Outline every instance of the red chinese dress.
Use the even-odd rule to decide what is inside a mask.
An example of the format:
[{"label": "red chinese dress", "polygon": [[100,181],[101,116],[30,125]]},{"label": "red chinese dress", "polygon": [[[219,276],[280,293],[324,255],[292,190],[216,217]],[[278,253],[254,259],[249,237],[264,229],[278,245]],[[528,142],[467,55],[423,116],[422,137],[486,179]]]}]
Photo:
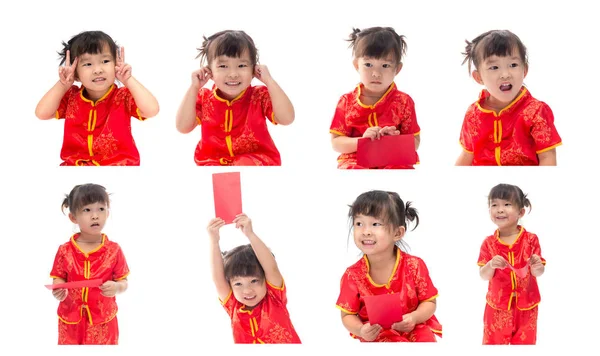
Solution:
[{"label": "red chinese dress", "polygon": [[[116,344],[118,337],[118,328],[116,316],[118,310],[115,297],[106,297],[101,294],[100,288],[83,288],[69,289],[66,299],[59,303],[58,311],[59,325],[59,344]],[[60,278],[68,282],[95,279],[100,279],[104,282],[111,280],[117,281],[126,278],[130,272],[123,253],[119,245],[109,240],[106,235],[102,235],[102,242],[99,247],[87,253],[83,252],[77,244],[78,234],[71,236],[70,241],[60,246],[56,255],[51,273],[51,278]]]},{"label": "red chinese dress", "polygon": [[[342,96],[339,101],[330,127],[330,133],[337,135],[351,137],[362,137],[365,131],[370,127],[379,126],[379,127],[394,126],[403,134],[412,134],[416,136],[420,134],[420,128],[418,124],[413,100],[409,95],[399,91],[393,82],[384,95],[374,105],[365,105],[360,100],[361,91],[363,86],[361,82],[353,91]],[[363,169],[357,163],[356,152],[341,154],[338,158],[338,169]],[[413,168],[402,166],[387,166],[382,168],[390,169],[401,168]]]},{"label": "red chinese dress", "polygon": [[460,138],[460,143],[465,151],[474,154],[472,165],[513,165],[539,165],[538,154],[548,151],[562,144],[561,139],[554,125],[554,116],[549,106],[543,102],[535,99],[526,88],[522,87],[519,95],[506,107],[497,114],[493,111],[484,109],[483,104],[490,95],[486,89],[482,90],[479,100],[470,106],[466,113],[463,123]]},{"label": "red chinese dress", "polygon": [[[541,299],[536,277],[532,276],[529,269],[527,275],[521,279],[516,273],[509,268],[504,269],[496,269],[494,275],[489,283],[486,299],[487,304],[484,319],[484,344],[530,344],[535,343],[537,327],[537,307]],[[534,234],[526,231],[523,227],[519,226],[520,231],[514,243],[510,246],[500,240],[498,231],[493,235],[487,237],[482,244],[478,261],[478,266],[485,266],[495,255],[500,255],[513,266],[518,269],[528,265],[530,257],[534,254],[540,256],[543,264],[547,261],[542,257],[538,237]]]},{"label": "red chinese dress", "polygon": [[269,133],[267,126],[267,119],[276,126],[271,100],[266,86],[249,86],[245,91],[231,101],[222,98],[218,95],[216,87],[211,90],[203,87],[198,93],[196,107],[197,122],[201,127],[202,137],[196,148],[194,158],[197,165],[204,166],[210,165],[273,166],[281,166],[280,155]]},{"label": "red chinese dress", "polygon": [[65,118],[63,146],[61,152],[62,166],[81,166],[85,165],[108,166],[140,166],[140,157],[131,132],[131,116],[143,121],[147,118],[142,117],[133,97],[128,88],[118,88],[113,84],[105,95],[96,101],[89,100],[84,95],[84,88],[73,85],[62,98],[56,113],[56,119]]},{"label": "red chinese dress", "polygon": [[[364,324],[369,322],[367,311],[364,301],[364,296],[396,293],[400,293],[402,302],[402,310],[407,314],[415,311],[420,303],[435,300],[438,296],[438,292],[431,280],[426,265],[420,258],[407,254],[396,247],[396,263],[388,284],[380,285],[373,282],[369,274],[369,262],[366,255],[347,269],[341,280],[340,294],[336,305],[338,309],[348,314],[356,314]],[[379,342],[436,342],[435,334],[441,337],[442,333],[442,326],[434,315],[424,323],[416,325],[413,331],[406,333],[384,328],[374,341]],[[363,342],[366,341],[356,335],[349,334]]]},{"label": "red chinese dress", "polygon": [[231,319],[234,343],[268,344],[276,344],[301,343],[301,342],[293,326],[286,306],[287,300],[285,284],[280,288],[274,286],[267,281],[267,293],[262,301],[251,310],[246,310],[245,305],[239,302],[233,295],[232,290],[222,304]]}]

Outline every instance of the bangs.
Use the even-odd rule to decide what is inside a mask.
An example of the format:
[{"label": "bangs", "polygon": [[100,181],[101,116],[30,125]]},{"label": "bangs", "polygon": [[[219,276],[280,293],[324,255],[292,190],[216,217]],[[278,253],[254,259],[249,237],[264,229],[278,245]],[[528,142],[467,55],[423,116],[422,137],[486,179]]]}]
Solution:
[{"label": "bangs", "polygon": [[257,51],[252,40],[245,34],[238,32],[228,32],[215,39],[213,43],[210,44],[210,49],[208,58],[208,62],[211,63],[216,57],[223,56],[234,58],[241,58],[244,53],[248,53],[250,60],[254,66],[257,62]]},{"label": "bangs", "polygon": [[521,205],[518,198],[519,194],[513,186],[508,185],[504,184],[501,184],[496,186],[490,191],[488,199],[488,203],[496,199],[508,201],[514,204]]},{"label": "bangs", "polygon": [[492,33],[487,37],[483,39],[479,50],[482,61],[492,56],[497,56],[502,57],[518,55],[521,60],[526,64],[527,62],[525,47],[517,36],[507,31],[497,31]]},{"label": "bangs", "polygon": [[350,207],[349,216],[353,221],[357,215],[368,216],[383,220],[384,222],[389,223],[391,219],[389,218],[394,210],[392,204],[392,200],[387,192],[379,191],[371,191],[360,195]]},{"label": "bangs", "polygon": [[84,54],[101,54],[104,49],[108,48],[110,53],[116,61],[117,46],[110,36],[100,31],[91,31],[80,34],[73,42],[70,47],[71,55],[72,60]]},{"label": "bangs", "polygon": [[265,280],[264,271],[250,245],[242,245],[244,246],[239,246],[224,254],[224,272],[226,280],[229,282],[236,277],[257,277],[262,280]]},{"label": "bangs", "polygon": [[402,48],[398,48],[396,39],[392,33],[385,31],[378,32],[367,35],[360,39],[355,49],[355,58],[366,57],[378,59],[384,59],[389,56],[393,56],[393,60],[398,64],[401,60]]}]

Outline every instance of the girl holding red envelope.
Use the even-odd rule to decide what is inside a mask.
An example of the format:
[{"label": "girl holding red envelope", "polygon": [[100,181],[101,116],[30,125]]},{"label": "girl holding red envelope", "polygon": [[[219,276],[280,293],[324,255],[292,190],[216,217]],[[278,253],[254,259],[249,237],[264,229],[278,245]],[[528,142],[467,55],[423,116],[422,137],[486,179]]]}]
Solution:
[{"label": "girl holding red envelope", "polygon": [[54,284],[100,279],[102,283],[99,287],[88,287],[68,289],[60,288],[52,290],[54,297],[60,301],[58,309],[58,345],[71,344],[117,344],[119,335],[117,317],[117,307],[115,295],[126,291],[129,269],[124,255],[119,245],[109,239],[102,231],[109,214],[109,197],[104,187],[94,184],[76,185],[63,201],[62,207],[69,209],[69,219],[80,227],[80,232],[73,235],[70,241],[60,246],[56,255],[51,273]]},{"label": "girl holding red envelope", "polygon": [[541,256],[541,250],[538,238],[535,234],[526,231],[523,226],[518,225],[519,220],[525,213],[525,208],[531,208],[530,201],[519,187],[507,184],[500,184],[491,189],[488,197],[490,218],[498,227],[495,233],[485,239],[481,246],[478,262],[481,277],[489,282],[484,319],[484,327],[483,344],[536,344],[538,305],[541,299],[536,279],[544,273],[546,260]]},{"label": "girl holding red envelope", "polygon": [[[359,196],[351,206],[349,214],[353,224],[352,230],[355,244],[365,254],[360,260],[348,268],[341,279],[341,288],[336,307],[341,310],[342,323],[353,337],[362,341],[391,342],[436,342],[436,335],[442,337],[442,327],[435,316],[437,291],[430,278],[428,270],[423,260],[418,257],[410,255],[402,250],[402,240],[406,232],[407,222],[416,220],[415,229],[419,222],[417,212],[410,202],[404,203],[396,192],[370,191]],[[403,312],[401,317],[387,329],[371,320],[365,302],[365,297],[398,293],[400,304],[387,306],[391,308],[400,308]]]},{"label": "girl holding red envelope", "polygon": [[[286,94],[272,77],[267,67],[258,63],[258,51],[251,37],[242,31],[225,30],[204,39],[199,56],[204,66],[192,73],[192,82],[181,103],[177,114],[176,125],[178,131],[185,134],[191,132],[196,126],[201,126],[202,137],[196,148],[194,158],[197,165],[204,166],[234,165],[239,166],[281,166],[280,155],[269,133],[267,121],[273,124],[290,125],[294,120],[295,115],[293,106]],[[252,78],[260,80],[264,86],[251,86]],[[213,89],[202,88],[210,79],[214,82]]]},{"label": "girl holding red envelope", "polygon": [[[342,96],[338,102],[330,128],[333,149],[341,154],[338,158],[338,169],[364,169],[357,162],[356,154],[359,139],[364,138],[374,140],[386,135],[396,135],[405,134],[414,136],[416,150],[420,142],[420,128],[417,122],[414,103],[411,97],[397,89],[394,79],[402,68],[402,57],[406,51],[406,43],[403,36],[399,35],[390,27],[374,27],[363,30],[354,29],[349,40],[353,49],[353,64],[360,77],[360,83],[353,91]],[[392,169],[397,168],[412,168],[412,166],[398,166],[389,165],[380,168]]]},{"label": "girl holding red envelope", "polygon": [[251,244],[239,246],[228,252],[222,253],[219,244],[220,238],[219,229],[226,224],[225,220],[217,218],[211,220],[207,228],[210,237],[212,273],[218,296],[223,307],[231,319],[234,342],[248,344],[297,344],[301,342],[290,319],[287,307],[287,289],[274,257],[270,250],[258,236],[254,233],[251,220],[244,214],[238,214],[233,221],[236,227],[240,229],[248,239]]}]

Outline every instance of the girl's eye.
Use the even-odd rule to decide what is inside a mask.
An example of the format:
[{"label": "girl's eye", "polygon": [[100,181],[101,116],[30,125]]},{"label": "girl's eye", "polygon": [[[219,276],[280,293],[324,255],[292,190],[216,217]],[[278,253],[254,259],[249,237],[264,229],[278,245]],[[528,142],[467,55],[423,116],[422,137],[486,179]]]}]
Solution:
[{"label": "girl's eye", "polygon": [[90,209],[89,208],[85,208],[84,207],[83,212],[90,212]]},{"label": "girl's eye", "polygon": [[392,66],[389,64],[385,64],[384,63],[383,68],[389,68]]},{"label": "girl's eye", "polygon": [[100,211],[105,211],[105,209],[106,208],[102,207],[101,206]]},{"label": "girl's eye", "polygon": [[513,63],[509,66],[512,68],[515,68],[519,66],[519,64],[517,63]]},{"label": "girl's eye", "polygon": [[241,64],[237,67],[242,68],[247,67],[247,65],[245,64]]},{"label": "girl's eye", "polygon": [[104,64],[109,63],[112,61],[110,60],[107,59],[103,60],[103,62]]},{"label": "girl's eye", "polygon": [[253,284],[258,283],[258,279],[254,279],[250,282]]},{"label": "girl's eye", "polygon": [[382,226],[382,224],[378,222],[376,222],[372,224],[374,225],[372,226]]},{"label": "girl's eye", "polygon": [[84,67],[92,65],[89,63],[83,63],[82,66]]},{"label": "girl's eye", "polygon": [[362,222],[355,222],[355,226],[360,227],[363,225]]},{"label": "girl's eye", "polygon": [[234,286],[238,287],[242,285],[241,284],[240,282],[236,282],[235,284],[234,282]]},{"label": "girl's eye", "polygon": [[219,64],[218,68],[226,68],[226,65],[222,65],[224,64],[220,65]]},{"label": "girl's eye", "polygon": [[370,63],[365,63],[365,65],[364,63],[365,67],[370,68],[372,67],[372,64]]},{"label": "girl's eye", "polygon": [[498,68],[498,66],[492,66],[488,68],[491,70],[497,70]]}]

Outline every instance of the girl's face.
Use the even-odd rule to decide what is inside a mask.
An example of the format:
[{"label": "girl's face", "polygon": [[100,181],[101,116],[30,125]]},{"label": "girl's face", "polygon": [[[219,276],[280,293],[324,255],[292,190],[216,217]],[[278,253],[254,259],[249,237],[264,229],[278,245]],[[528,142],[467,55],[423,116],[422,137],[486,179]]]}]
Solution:
[{"label": "girl's face", "polygon": [[507,106],[516,98],[519,93],[527,73],[527,68],[517,52],[516,56],[514,53],[509,56],[502,57],[494,55],[483,60],[478,69],[472,73],[474,79],[480,84],[484,85],[489,92],[490,96],[488,104],[494,108],[503,108]]},{"label": "girl's face", "polygon": [[219,91],[219,95],[228,100],[232,100],[238,97],[245,89],[249,87],[254,75],[254,69],[251,60],[247,51],[245,51],[240,58],[221,56],[214,58],[209,67],[211,71],[213,80]]},{"label": "girl's face", "polygon": [[394,80],[395,76],[399,73],[402,67],[402,64],[397,64],[392,55],[390,55],[385,58],[375,59],[377,58],[363,57],[354,60],[354,65],[360,76],[360,80],[364,87],[363,92],[364,95],[382,97]]},{"label": "girl's face", "polygon": [[74,214],[69,212],[69,217],[72,222],[78,225],[82,233],[88,235],[101,235],[104,226],[109,215],[108,205],[105,203],[98,202],[93,204],[85,205]]},{"label": "girl's face", "polygon": [[266,282],[258,277],[251,276],[249,277],[235,277],[230,280],[230,282],[233,294],[237,301],[245,305],[250,310],[260,303],[267,293]]},{"label": "girl's face", "polygon": [[489,206],[490,217],[493,223],[497,225],[499,229],[509,230],[516,229],[519,219],[524,216],[525,210],[524,208],[519,209],[517,205],[508,200],[500,199],[492,199]]},{"label": "girl's face", "polygon": [[95,54],[84,53],[79,57],[77,65],[77,78],[85,88],[90,100],[95,101],[103,97],[110,88],[115,83],[115,59],[111,54],[109,46],[105,44],[101,53]]},{"label": "girl's face", "polygon": [[401,239],[405,232],[405,227],[399,227],[395,229],[391,226],[384,223],[383,219],[363,215],[359,214],[353,218],[353,225],[354,241],[357,247],[366,255],[372,255],[384,253],[388,253],[393,250],[395,243]]}]

